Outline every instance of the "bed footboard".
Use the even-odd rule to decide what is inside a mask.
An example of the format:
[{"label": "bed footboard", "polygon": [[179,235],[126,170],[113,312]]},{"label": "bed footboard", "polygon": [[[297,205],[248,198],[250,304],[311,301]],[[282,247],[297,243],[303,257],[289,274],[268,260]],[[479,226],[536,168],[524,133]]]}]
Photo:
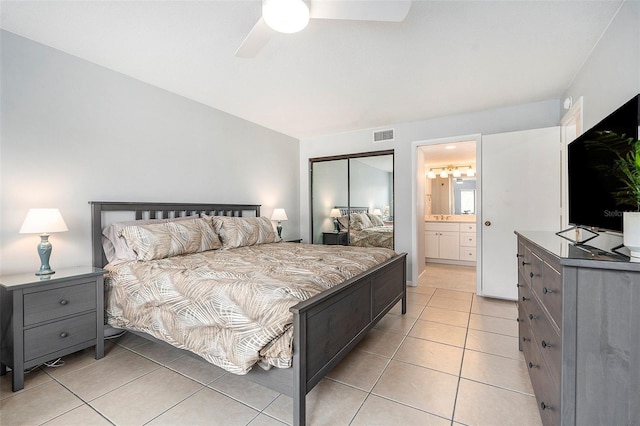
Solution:
[{"label": "bed footboard", "polygon": [[292,307],[291,311],[294,315],[293,397],[294,401],[294,426],[304,425],[306,416],[306,394],[359,343],[369,330],[398,302],[402,301],[402,314],[406,313],[406,253],[402,253],[371,270],[365,275],[354,278]]}]

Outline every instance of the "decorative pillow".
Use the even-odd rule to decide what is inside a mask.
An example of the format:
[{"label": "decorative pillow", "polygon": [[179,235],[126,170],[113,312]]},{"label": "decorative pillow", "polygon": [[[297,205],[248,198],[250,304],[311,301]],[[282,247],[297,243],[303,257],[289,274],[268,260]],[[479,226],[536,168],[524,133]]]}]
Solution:
[{"label": "decorative pillow", "polygon": [[200,218],[190,220],[178,221],[126,227],[120,232],[137,254],[137,260],[145,261],[217,249],[221,247],[220,240],[213,230],[209,220]]},{"label": "decorative pillow", "polygon": [[120,222],[109,225],[102,230],[102,243],[104,252],[108,262],[114,264],[132,260],[137,260],[137,255],[133,248],[128,245],[126,239],[120,236],[121,231],[127,226],[136,225],[144,225],[158,223],[163,223],[175,221],[192,220],[199,217],[196,215],[174,218],[152,219]]},{"label": "decorative pillow", "polygon": [[354,230],[360,230],[372,227],[373,225],[370,220],[366,213],[351,213],[350,218],[350,228]]},{"label": "decorative pillow", "polygon": [[384,223],[380,216],[375,215],[368,213],[367,214],[367,215],[371,222],[373,226],[384,226]]},{"label": "decorative pillow", "polygon": [[281,240],[277,235],[270,220],[266,217],[244,217],[212,216],[212,221],[214,230],[219,236],[222,242],[222,248],[225,249],[269,243],[277,242]]},{"label": "decorative pillow", "polygon": [[346,230],[348,226],[349,217],[348,215],[344,215],[342,216],[337,218],[339,225],[340,229],[344,229]]}]

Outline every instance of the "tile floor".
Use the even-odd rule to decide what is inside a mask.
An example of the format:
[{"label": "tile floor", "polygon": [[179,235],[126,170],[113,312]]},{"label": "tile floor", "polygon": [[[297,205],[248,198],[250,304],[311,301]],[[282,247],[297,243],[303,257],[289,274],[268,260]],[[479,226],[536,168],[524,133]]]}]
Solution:
[{"label": "tile floor", "polygon": [[[401,317],[399,307],[395,307],[347,358],[330,373],[307,397],[307,423],[313,425],[540,425],[540,420],[524,360],[517,347],[516,304],[511,302],[475,297],[475,268],[429,264],[419,286],[409,288],[407,315]],[[251,426],[291,424],[292,399],[203,362],[129,334],[106,343],[106,357],[96,362],[90,349],[65,357],[63,367],[38,369],[26,375],[24,390],[12,394],[10,373],[0,379],[0,424],[5,425],[253,425]]]}]

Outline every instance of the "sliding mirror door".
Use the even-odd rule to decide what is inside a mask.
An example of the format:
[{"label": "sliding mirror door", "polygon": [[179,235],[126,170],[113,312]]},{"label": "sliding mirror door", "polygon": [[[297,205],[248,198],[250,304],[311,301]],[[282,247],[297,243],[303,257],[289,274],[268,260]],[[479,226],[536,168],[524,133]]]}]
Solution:
[{"label": "sliding mirror door", "polygon": [[346,235],[332,235],[338,228],[337,221],[341,215],[331,211],[338,205],[348,205],[348,159],[335,159],[337,160],[318,161],[311,164],[312,179],[311,202],[311,212],[312,236],[311,240],[313,244],[322,244],[331,242],[346,245]]},{"label": "sliding mirror door", "polygon": [[315,158],[310,160],[311,180],[311,206],[312,242],[316,244],[335,244],[368,247],[394,247],[393,239],[394,235],[393,222],[394,211],[393,194],[394,179],[393,166],[394,162],[393,151],[383,151],[334,157]]}]

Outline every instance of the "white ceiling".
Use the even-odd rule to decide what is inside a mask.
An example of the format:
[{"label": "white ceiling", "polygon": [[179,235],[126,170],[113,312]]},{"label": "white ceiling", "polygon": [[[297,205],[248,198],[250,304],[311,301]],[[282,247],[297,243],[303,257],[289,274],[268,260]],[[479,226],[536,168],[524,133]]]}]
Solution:
[{"label": "white ceiling", "polygon": [[234,52],[261,15],[261,1],[1,1],[1,28],[296,138],[302,138],[382,126],[523,103],[559,98],[575,76],[620,6],[622,0],[504,1],[414,1],[404,23],[314,20],[300,34],[277,34],[254,59],[235,58]]}]

